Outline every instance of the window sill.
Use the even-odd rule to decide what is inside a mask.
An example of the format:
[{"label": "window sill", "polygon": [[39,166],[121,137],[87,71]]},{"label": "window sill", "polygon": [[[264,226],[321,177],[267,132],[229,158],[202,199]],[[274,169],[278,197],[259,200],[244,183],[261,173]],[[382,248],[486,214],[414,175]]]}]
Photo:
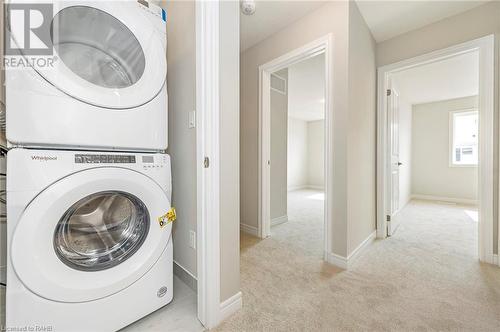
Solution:
[{"label": "window sill", "polygon": [[478,168],[478,164],[462,164],[464,165],[456,164],[449,164],[449,167],[452,168]]}]

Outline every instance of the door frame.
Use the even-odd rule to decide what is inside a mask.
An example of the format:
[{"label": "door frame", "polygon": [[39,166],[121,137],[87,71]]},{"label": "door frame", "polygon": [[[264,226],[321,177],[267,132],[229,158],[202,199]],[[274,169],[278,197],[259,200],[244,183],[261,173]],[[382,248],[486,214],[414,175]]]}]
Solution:
[{"label": "door frame", "polygon": [[388,88],[388,82],[390,75],[403,70],[435,62],[474,51],[479,51],[479,110],[480,114],[479,171],[478,182],[479,204],[479,260],[493,264],[495,260],[493,245],[494,227],[493,228],[494,209],[494,105],[494,34],[480,38],[388,65],[378,67],[377,138],[377,238],[387,238],[387,227],[386,216],[388,212],[387,206],[389,190],[387,169],[388,165],[388,128],[386,92]]},{"label": "door frame", "polygon": [[[196,116],[196,151],[197,173],[197,304],[198,318],[205,327],[210,329],[218,325],[221,317],[220,310],[220,178],[219,129],[220,105],[219,77],[220,73],[219,64],[220,59],[219,54],[220,43],[219,26],[220,19],[219,14],[220,1],[196,1],[195,7],[196,17]],[[205,158],[209,159],[209,165],[205,165]]]},{"label": "door frame", "polygon": [[325,57],[325,131],[324,139],[325,143],[325,172],[324,176],[325,188],[324,239],[324,252],[326,260],[332,250],[332,224],[333,188],[332,184],[333,154],[333,55],[334,38],[332,34],[328,34],[322,37],[259,66],[259,156],[258,193],[259,197],[258,216],[258,237],[263,238],[269,237],[271,228],[270,205],[270,166],[268,162],[270,158],[270,133],[271,127],[270,122],[270,77],[272,73],[319,54],[323,53]]}]

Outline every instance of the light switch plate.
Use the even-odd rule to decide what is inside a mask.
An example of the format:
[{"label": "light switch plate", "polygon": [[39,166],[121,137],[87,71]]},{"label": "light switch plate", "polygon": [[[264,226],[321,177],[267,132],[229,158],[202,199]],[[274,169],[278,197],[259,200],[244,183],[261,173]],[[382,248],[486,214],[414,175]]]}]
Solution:
[{"label": "light switch plate", "polygon": [[196,232],[192,230],[190,230],[189,233],[189,245],[192,249],[196,249]]},{"label": "light switch plate", "polygon": [[196,112],[194,111],[190,111],[188,115],[188,127],[189,129],[197,127],[196,126]]}]

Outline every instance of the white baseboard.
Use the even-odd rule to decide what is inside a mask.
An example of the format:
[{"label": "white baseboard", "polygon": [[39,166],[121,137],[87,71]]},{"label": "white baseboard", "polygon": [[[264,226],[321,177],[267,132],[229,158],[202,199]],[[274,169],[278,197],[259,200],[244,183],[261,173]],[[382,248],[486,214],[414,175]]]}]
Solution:
[{"label": "white baseboard", "polygon": [[476,200],[460,198],[443,197],[439,196],[426,195],[416,194],[411,194],[411,199],[421,200],[436,201],[446,202],[453,203],[469,205],[477,205],[478,201]]},{"label": "white baseboard", "polygon": [[242,308],[242,294],[243,293],[239,292],[234,295],[220,304],[220,312],[219,323],[223,321]]},{"label": "white baseboard", "polygon": [[325,260],[329,263],[343,269],[348,269],[348,262],[347,258],[344,257],[333,253],[325,253]]},{"label": "white baseboard", "polygon": [[287,189],[288,192],[293,191],[305,189],[308,187],[305,185],[296,185],[294,186],[288,186]]},{"label": "white baseboard", "polygon": [[291,186],[287,187],[287,191],[289,192],[299,190],[309,189],[316,190],[324,190],[324,186],[308,185],[299,185],[297,186]]},{"label": "white baseboard", "polygon": [[271,220],[271,226],[275,226],[286,222],[288,221],[288,217],[287,215],[283,215],[285,216],[278,217]]},{"label": "white baseboard", "polygon": [[376,238],[376,231],[373,231],[369,236],[358,245],[348,256],[348,264],[352,264],[358,257],[361,252],[373,242]]},{"label": "white baseboard", "polygon": [[196,292],[197,292],[197,278],[188,270],[176,261],[174,259],[174,268],[173,266],[174,275],[176,276],[183,282]]},{"label": "white baseboard", "polygon": [[346,257],[341,256],[333,253],[325,254],[325,260],[331,264],[344,269],[348,270],[353,263],[359,256],[361,252],[373,242],[376,238],[377,233],[374,231],[354,249],[353,252]]},{"label": "white baseboard", "polygon": [[322,191],[324,190],[324,186],[308,185],[307,184],[306,189],[320,190]]},{"label": "white baseboard", "polygon": [[493,264],[498,266],[499,264],[500,266],[499,255],[495,254],[493,254],[493,255],[493,262],[492,262]]},{"label": "white baseboard", "polygon": [[250,235],[252,235],[256,237],[259,237],[258,230],[258,228],[244,223],[240,223],[240,229],[241,231]]}]

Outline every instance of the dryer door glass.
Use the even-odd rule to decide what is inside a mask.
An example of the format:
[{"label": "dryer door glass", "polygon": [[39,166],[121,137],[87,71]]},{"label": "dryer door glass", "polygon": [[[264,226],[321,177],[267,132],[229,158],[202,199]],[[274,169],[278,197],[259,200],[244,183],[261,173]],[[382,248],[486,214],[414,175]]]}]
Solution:
[{"label": "dryer door glass", "polygon": [[71,6],[63,9],[54,16],[51,27],[51,36],[54,47],[60,58],[68,68],[81,78],[99,86],[109,88],[123,88],[131,86],[140,79],[145,69],[145,57],[140,43],[131,31],[120,21],[108,13],[95,8],[84,6]]},{"label": "dryer door glass", "polygon": [[119,264],[129,258],[140,248],[147,236],[149,229],[149,214],[145,205],[136,197],[128,193],[116,191],[94,193],[73,204],[62,217],[56,227],[54,235],[54,248],[59,259],[71,268],[84,271],[96,271],[108,269]]}]

